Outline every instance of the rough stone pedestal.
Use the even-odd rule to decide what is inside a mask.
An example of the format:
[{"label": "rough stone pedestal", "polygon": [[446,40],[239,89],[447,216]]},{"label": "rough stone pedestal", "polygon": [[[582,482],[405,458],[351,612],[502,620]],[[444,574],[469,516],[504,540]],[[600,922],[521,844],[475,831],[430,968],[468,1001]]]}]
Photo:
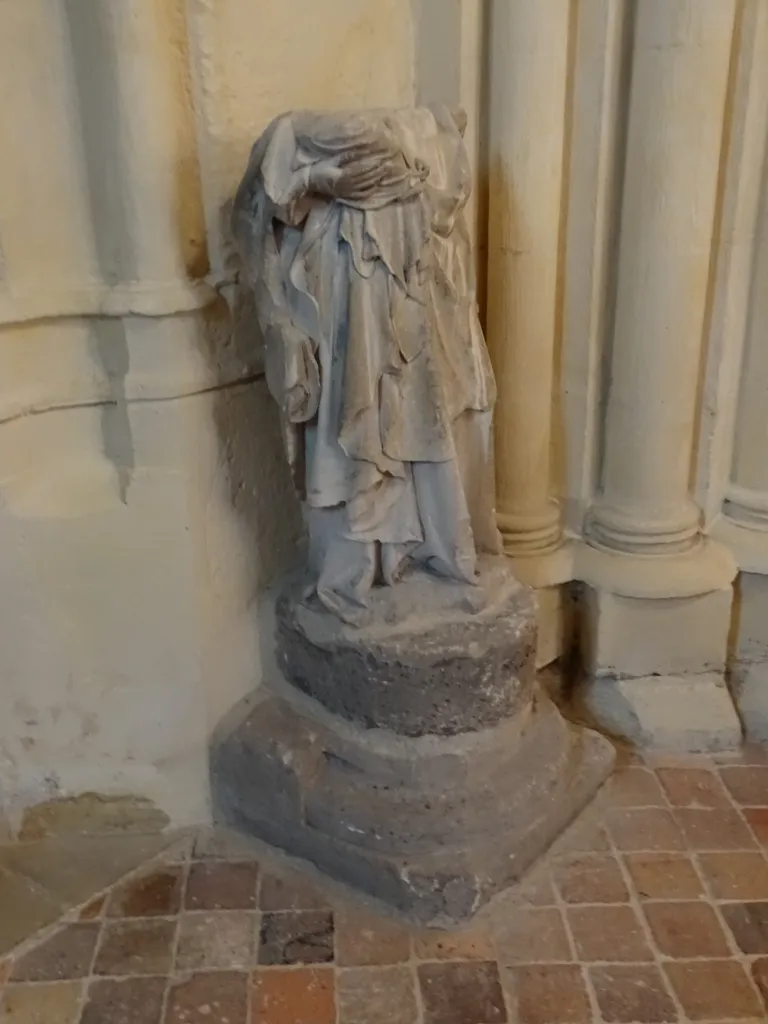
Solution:
[{"label": "rough stone pedestal", "polygon": [[374,625],[356,631],[301,603],[300,590],[289,587],[278,602],[278,654],[283,673],[231,716],[214,745],[212,764],[214,797],[218,816],[232,824],[313,863],[326,873],[383,901],[422,924],[445,927],[468,919],[496,893],[514,883],[586,804],[612,769],[613,748],[602,736],[569,725],[538,688],[535,679],[535,608],[529,591],[513,581],[502,559],[485,562],[477,588],[415,575],[395,587],[374,591]]}]

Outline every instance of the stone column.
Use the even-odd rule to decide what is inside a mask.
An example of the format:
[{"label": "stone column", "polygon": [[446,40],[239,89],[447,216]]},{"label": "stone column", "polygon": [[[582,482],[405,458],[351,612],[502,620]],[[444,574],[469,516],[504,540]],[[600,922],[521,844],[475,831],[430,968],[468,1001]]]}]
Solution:
[{"label": "stone column", "polygon": [[722,518],[715,526],[715,534],[731,546],[740,567],[738,614],[734,634],[734,661],[732,675],[740,711],[749,739],[768,744],[768,455],[766,451],[768,443],[768,291],[765,284],[768,273],[768,173],[764,167],[760,210],[757,223],[752,273],[752,284],[740,387],[738,393],[735,437],[730,484],[727,489]]},{"label": "stone column", "polygon": [[760,215],[758,222],[752,279],[751,300],[736,421],[736,431],[730,485],[727,491],[723,514],[734,524],[759,536],[752,538],[755,549],[761,549],[763,555],[745,550],[747,539],[736,554],[743,569],[768,572],[768,424],[768,345],[765,340],[768,329],[768,288],[764,285],[768,278],[768,173],[763,180]]},{"label": "stone column", "polygon": [[552,399],[557,328],[558,280],[567,99],[570,8],[569,0],[538,0],[534,3],[509,3],[502,0],[491,5],[491,102],[487,334],[500,392],[496,409],[496,471],[498,520],[507,554],[514,558],[518,576],[537,585],[561,581],[541,571],[543,561],[559,548],[562,536],[559,505],[551,496]]},{"label": "stone column", "polygon": [[569,56],[573,25],[570,0],[538,0],[534,3],[493,0],[488,9],[491,71],[488,158],[487,306],[486,331],[498,385],[495,425],[497,516],[505,550],[519,579],[538,589],[539,611],[538,665],[543,666],[560,656],[569,644],[570,616],[561,584],[572,577],[572,560],[569,548],[562,544],[561,508],[553,496],[552,467],[555,366],[560,333],[561,239],[564,228],[563,201],[568,126]]},{"label": "stone column", "polygon": [[645,0],[636,6],[618,259],[618,281],[603,438],[603,453],[599,492],[587,524],[588,548],[582,556],[578,574],[587,581],[587,666],[593,680],[588,697],[602,722],[640,741],[701,748],[736,743],[739,724],[722,682],[735,566],[728,552],[699,534],[700,513],[690,494],[712,249],[717,234],[719,169],[725,138],[726,108],[737,5],[731,0]]}]

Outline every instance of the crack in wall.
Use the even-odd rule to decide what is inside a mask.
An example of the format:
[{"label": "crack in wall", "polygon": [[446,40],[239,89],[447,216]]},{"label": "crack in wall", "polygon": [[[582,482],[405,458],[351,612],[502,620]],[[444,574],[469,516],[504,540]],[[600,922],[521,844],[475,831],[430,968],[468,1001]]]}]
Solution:
[{"label": "crack in wall", "polygon": [[53,404],[38,408],[31,408],[0,419],[0,426],[32,416],[38,416],[54,412],[92,408],[116,407],[120,405],[128,406],[137,404],[164,403],[249,385],[265,379],[265,371],[259,371],[248,376],[194,390],[165,395],[128,397],[124,399],[109,398],[67,403]]}]

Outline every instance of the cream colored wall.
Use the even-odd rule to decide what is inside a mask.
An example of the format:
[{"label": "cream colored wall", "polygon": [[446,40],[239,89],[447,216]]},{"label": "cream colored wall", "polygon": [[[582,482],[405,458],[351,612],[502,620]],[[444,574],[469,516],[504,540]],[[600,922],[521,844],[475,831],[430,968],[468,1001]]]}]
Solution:
[{"label": "cream colored wall", "polygon": [[301,519],[283,467],[273,408],[261,377],[259,345],[247,312],[234,329],[224,299],[231,270],[223,217],[252,142],[272,117],[290,107],[404,104],[413,99],[411,0],[284,0],[280,3],[201,0],[30,0],[0,4],[0,250],[0,711],[0,816],[17,824],[24,808],[48,798],[92,791],[147,796],[181,824],[208,816],[207,743],[216,720],[261,679],[259,596],[275,571],[297,556]]},{"label": "cream colored wall", "polygon": [[[258,600],[273,575],[299,553],[300,515],[288,483],[250,311],[238,294],[226,228],[227,206],[254,138],[273,115],[293,106],[405,105],[415,98],[464,103],[478,186],[474,217],[481,272],[490,271],[489,341],[500,378],[497,465],[502,530],[518,574],[540,589],[542,664],[566,650],[570,584],[583,587],[583,636],[592,707],[608,724],[669,745],[728,745],[738,736],[738,722],[724,686],[726,664],[751,732],[768,739],[768,589],[765,337],[765,152],[768,133],[768,8],[763,0],[518,0],[283,0],[276,4],[243,0],[29,0],[0,4],[0,617],[0,815],[17,823],[25,808],[51,796],[96,791],[147,796],[181,824],[208,815],[206,743],[218,718],[257,683],[271,643]],[[490,169],[490,250],[484,250]]]}]

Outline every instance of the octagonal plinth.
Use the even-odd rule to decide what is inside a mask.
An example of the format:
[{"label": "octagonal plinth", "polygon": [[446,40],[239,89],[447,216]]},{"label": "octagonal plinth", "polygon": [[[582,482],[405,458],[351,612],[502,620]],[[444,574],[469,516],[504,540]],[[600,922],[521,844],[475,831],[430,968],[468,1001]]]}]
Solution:
[{"label": "octagonal plinth", "polygon": [[372,624],[362,630],[344,625],[326,612],[302,603],[300,579],[288,587],[277,603],[278,659],[286,680],[337,716],[369,729],[386,729],[405,736],[447,736],[489,728],[510,718],[531,700],[535,676],[536,617],[532,592],[513,579],[503,559],[484,559],[477,586],[468,586],[416,573],[395,587],[374,590],[371,602]]},{"label": "octagonal plinth", "polygon": [[479,586],[472,588],[420,576],[377,594],[374,623],[364,631],[343,627],[325,613],[304,606],[291,585],[278,603],[278,654],[283,673],[230,717],[213,747],[213,790],[218,815],[229,823],[311,862],[330,875],[381,900],[422,924],[449,926],[468,919],[495,894],[515,882],[589,800],[613,767],[613,747],[597,734],[570,726],[536,686],[534,667],[535,609],[530,593],[511,578],[502,560],[485,562]]}]

